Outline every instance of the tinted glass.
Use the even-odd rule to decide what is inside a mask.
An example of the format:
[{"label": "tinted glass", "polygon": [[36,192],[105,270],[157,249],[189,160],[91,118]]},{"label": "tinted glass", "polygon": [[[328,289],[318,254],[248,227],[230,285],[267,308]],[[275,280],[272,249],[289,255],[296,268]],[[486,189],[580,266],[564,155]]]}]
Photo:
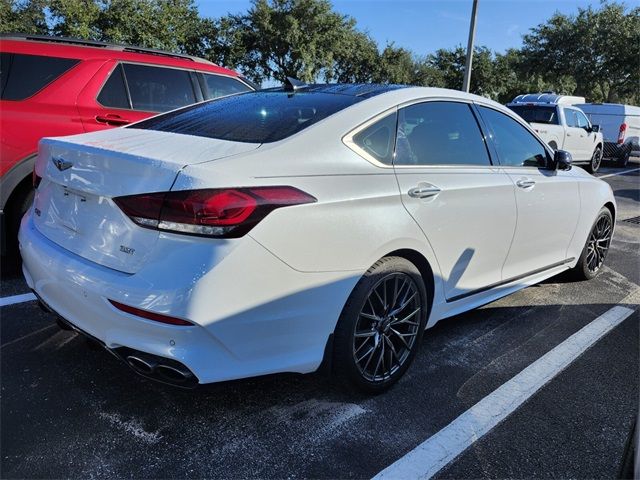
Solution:
[{"label": "tinted glass", "polygon": [[564,112],[565,116],[565,120],[568,127],[578,127],[578,122],[576,114],[577,113],[573,110],[569,109],[565,109]]},{"label": "tinted glass", "polygon": [[489,156],[477,122],[469,106],[463,103],[447,102],[427,102],[400,109],[396,145],[395,165],[490,165]]},{"label": "tinted glass", "polygon": [[118,65],[114,70],[105,84],[97,98],[97,101],[103,106],[108,107],[126,109],[130,108],[123,76],[121,65]]},{"label": "tinted glass", "polygon": [[354,143],[367,153],[380,162],[391,165],[393,161],[393,157],[397,120],[397,114],[394,112],[361,131],[353,137]]},{"label": "tinted glass", "polygon": [[484,120],[488,125],[492,132],[492,138],[502,165],[515,166],[524,166],[545,167],[547,160],[546,150],[538,140],[523,126],[515,120],[504,114],[495,110],[484,107],[479,107]]},{"label": "tinted glass", "polygon": [[261,91],[225,97],[189,107],[140,122],[131,128],[149,129],[246,143],[265,143],[274,142],[288,137],[349,106],[363,99],[355,96],[307,92],[292,94],[288,92],[275,92]]},{"label": "tinted glass", "polygon": [[228,95],[250,91],[251,89],[246,85],[238,80],[230,77],[218,75],[204,74],[203,75],[206,87],[204,94],[206,99],[210,99]]},{"label": "tinted glass", "polygon": [[124,70],[131,97],[133,109],[138,110],[157,112],[163,112],[194,103],[196,100],[190,76],[188,71],[176,69],[132,64],[124,64]]},{"label": "tinted glass", "polygon": [[510,106],[509,108],[522,117],[525,121],[530,122],[546,124],[552,124],[556,125],[559,124],[556,107],[536,106],[521,106]]},{"label": "tinted glass", "polygon": [[0,96],[4,100],[23,100],[35,94],[50,83],[59,77],[79,62],[79,60],[44,56],[3,53],[0,59],[0,73],[2,90]]},{"label": "tinted glass", "polygon": [[582,112],[577,111],[575,112],[578,124],[579,127],[584,128],[588,127],[589,123],[586,117]]}]

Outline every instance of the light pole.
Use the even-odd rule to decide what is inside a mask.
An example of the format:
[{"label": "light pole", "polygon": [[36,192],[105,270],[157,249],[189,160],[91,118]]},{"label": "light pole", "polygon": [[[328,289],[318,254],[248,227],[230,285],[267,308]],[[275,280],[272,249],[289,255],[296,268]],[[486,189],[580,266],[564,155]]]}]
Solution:
[{"label": "light pole", "polygon": [[470,84],[472,68],[472,64],[476,23],[478,0],[473,0],[473,4],[472,11],[469,34],[467,48],[465,70],[463,82],[463,91],[469,92],[470,88]]}]

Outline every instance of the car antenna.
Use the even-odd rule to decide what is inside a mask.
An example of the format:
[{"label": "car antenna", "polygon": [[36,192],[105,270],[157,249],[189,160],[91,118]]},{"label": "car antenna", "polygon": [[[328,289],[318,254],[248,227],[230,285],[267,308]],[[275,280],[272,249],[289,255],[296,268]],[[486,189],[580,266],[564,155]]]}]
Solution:
[{"label": "car antenna", "polygon": [[285,81],[284,84],[285,91],[290,91],[294,92],[300,89],[308,87],[309,86],[305,83],[297,79],[290,77],[287,76]]}]

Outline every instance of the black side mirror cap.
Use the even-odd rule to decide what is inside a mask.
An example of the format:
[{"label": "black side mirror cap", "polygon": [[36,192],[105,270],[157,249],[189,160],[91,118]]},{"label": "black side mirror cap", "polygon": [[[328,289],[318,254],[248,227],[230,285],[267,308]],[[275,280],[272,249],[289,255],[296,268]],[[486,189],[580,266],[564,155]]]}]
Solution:
[{"label": "black side mirror cap", "polygon": [[553,166],[555,170],[562,170],[566,171],[571,169],[572,163],[572,156],[569,152],[562,150],[556,150],[554,153],[553,162]]},{"label": "black side mirror cap", "polygon": [[596,132],[594,133],[600,132],[600,125],[592,125],[590,129],[591,132]]}]

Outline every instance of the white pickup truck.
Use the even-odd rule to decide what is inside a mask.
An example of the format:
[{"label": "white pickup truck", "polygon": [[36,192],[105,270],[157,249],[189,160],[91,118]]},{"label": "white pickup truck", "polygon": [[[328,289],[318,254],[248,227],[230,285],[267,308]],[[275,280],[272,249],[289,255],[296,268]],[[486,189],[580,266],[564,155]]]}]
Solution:
[{"label": "white pickup truck", "polygon": [[578,108],[574,104],[584,103],[584,97],[564,96],[548,93],[519,95],[507,106],[527,121],[543,140],[554,150],[564,150],[570,152],[575,164],[581,164],[591,173],[596,172],[600,166],[603,154],[603,136],[598,125],[592,125],[586,115]]}]

